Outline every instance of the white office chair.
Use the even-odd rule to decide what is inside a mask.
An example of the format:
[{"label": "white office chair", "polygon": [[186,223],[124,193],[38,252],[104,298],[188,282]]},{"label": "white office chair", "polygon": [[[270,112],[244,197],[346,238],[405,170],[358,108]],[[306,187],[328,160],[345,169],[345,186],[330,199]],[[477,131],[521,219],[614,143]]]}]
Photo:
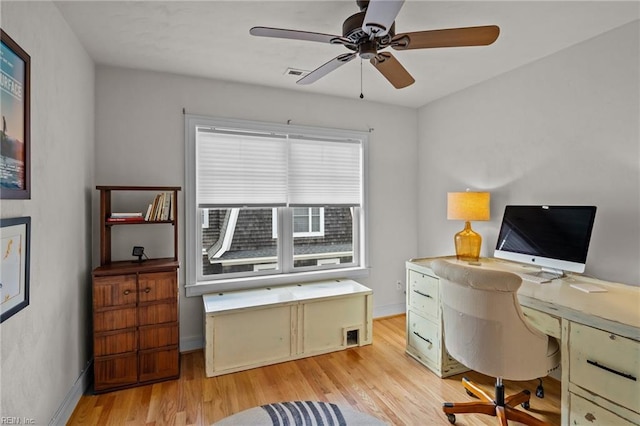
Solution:
[{"label": "white office chair", "polygon": [[464,377],[462,382],[468,393],[479,398],[480,401],[461,403],[443,403],[443,410],[451,424],[455,424],[455,414],[466,413],[480,413],[497,416],[500,425],[507,425],[507,419],[530,425],[547,425],[528,413],[514,408],[519,404],[529,409],[530,393],[528,389],[505,398],[502,379],[521,381],[544,377],[560,364],[560,350],[557,340],[544,334],[529,323],[522,312],[516,293],[521,284],[521,278],[512,273],[453,263],[443,260],[437,260],[431,263],[432,270],[441,278],[441,297],[443,313],[445,345],[450,355],[464,365],[473,370],[496,378],[495,397],[491,397],[475,384]]}]

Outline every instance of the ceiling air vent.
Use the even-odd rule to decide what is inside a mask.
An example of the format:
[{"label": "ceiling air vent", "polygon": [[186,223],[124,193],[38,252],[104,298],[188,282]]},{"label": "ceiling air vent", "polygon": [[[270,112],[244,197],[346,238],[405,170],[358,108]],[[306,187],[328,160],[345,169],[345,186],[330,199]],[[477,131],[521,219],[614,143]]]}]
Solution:
[{"label": "ceiling air vent", "polygon": [[285,72],[285,75],[288,75],[296,77],[302,77],[310,73],[309,72],[309,71],[292,68],[287,68]]}]

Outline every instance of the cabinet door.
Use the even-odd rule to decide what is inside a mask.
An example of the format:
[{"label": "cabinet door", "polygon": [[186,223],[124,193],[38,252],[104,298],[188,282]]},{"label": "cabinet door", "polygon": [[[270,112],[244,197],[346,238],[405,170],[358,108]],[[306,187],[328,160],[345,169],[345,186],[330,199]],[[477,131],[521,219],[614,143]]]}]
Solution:
[{"label": "cabinet door", "polygon": [[159,325],[141,326],[139,329],[139,349],[142,350],[178,345],[178,323],[168,323]]},{"label": "cabinet door", "polygon": [[108,308],[129,305],[135,305],[137,299],[136,276],[132,274],[128,275],[122,275],[98,277],[94,277],[93,284],[93,303],[94,309]]},{"label": "cabinet door", "polygon": [[135,352],[126,355],[96,358],[94,362],[94,386],[96,391],[130,385],[137,383],[138,379],[138,358]]},{"label": "cabinet door", "polygon": [[292,331],[295,318],[291,312],[296,312],[296,306],[280,306],[278,307],[251,310],[228,314],[215,315],[213,322],[213,335],[205,337],[214,341],[213,350],[213,371],[218,371],[249,366],[265,365],[269,363],[286,359],[292,355]]},{"label": "cabinet door", "polygon": [[362,296],[327,300],[318,302],[306,303],[302,304],[303,314],[303,344],[302,353],[307,354],[319,353],[347,347],[346,334],[347,330],[353,330],[358,334],[357,343],[364,339],[364,335],[366,323],[366,297]]},{"label": "cabinet door", "polygon": [[94,340],[94,357],[119,354],[136,351],[137,345],[137,335],[135,329],[131,329],[123,331],[115,331],[100,333],[95,333]]},{"label": "cabinet door", "polygon": [[139,352],[139,360],[140,382],[144,382],[170,378],[179,376],[179,357],[178,348],[173,348],[159,349]]},{"label": "cabinet door", "polygon": [[151,302],[162,300],[177,300],[177,271],[170,271],[168,272],[146,273],[140,273],[138,279],[139,301],[140,303]]}]

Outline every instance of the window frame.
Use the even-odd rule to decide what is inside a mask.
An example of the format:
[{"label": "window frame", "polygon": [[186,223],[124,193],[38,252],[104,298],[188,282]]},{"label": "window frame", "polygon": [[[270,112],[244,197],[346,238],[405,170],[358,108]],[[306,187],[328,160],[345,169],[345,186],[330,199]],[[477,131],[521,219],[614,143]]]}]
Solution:
[{"label": "window frame", "polygon": [[[251,288],[272,285],[287,284],[326,279],[343,278],[354,278],[368,276],[369,263],[368,236],[368,132],[287,125],[263,122],[185,114],[185,252],[186,296],[196,296],[213,292]],[[254,275],[213,279],[207,279],[202,276],[202,248],[197,245],[201,243],[202,219],[199,215],[201,211],[196,205],[196,129],[199,126],[243,129],[249,131],[268,132],[360,141],[362,149],[362,201],[360,207],[353,210],[359,213],[353,217],[354,229],[358,225],[358,233],[354,232],[354,265],[345,267],[337,268],[330,264],[312,268],[297,268],[293,271],[285,264],[294,261],[286,258],[282,255],[287,252],[293,253],[293,239],[293,232],[290,240],[278,245],[278,258],[286,265],[275,273],[271,271],[258,272]],[[278,208],[278,229],[293,229],[293,214],[284,214],[284,209],[292,209],[293,207]]]}]

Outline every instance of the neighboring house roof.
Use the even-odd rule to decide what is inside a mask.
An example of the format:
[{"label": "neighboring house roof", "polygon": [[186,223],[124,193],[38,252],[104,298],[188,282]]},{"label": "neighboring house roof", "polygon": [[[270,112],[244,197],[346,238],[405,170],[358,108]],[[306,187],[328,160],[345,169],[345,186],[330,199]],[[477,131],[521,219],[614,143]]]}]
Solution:
[{"label": "neighboring house roof", "polygon": [[[203,245],[206,257],[210,264],[226,264],[255,263],[257,258],[263,262],[276,261],[277,257],[277,239],[273,238],[271,209],[209,209],[209,227],[203,229]],[[298,259],[307,258],[327,258],[351,256],[353,251],[352,238],[352,231],[350,226],[345,229],[344,223],[352,223],[351,214],[349,208],[336,208],[326,207],[324,211],[325,231],[323,237],[295,237],[295,241],[304,240],[305,244],[294,244],[294,258]],[[225,235],[231,235],[231,241],[225,241]],[[236,211],[237,217],[234,222],[232,210]]]}]

